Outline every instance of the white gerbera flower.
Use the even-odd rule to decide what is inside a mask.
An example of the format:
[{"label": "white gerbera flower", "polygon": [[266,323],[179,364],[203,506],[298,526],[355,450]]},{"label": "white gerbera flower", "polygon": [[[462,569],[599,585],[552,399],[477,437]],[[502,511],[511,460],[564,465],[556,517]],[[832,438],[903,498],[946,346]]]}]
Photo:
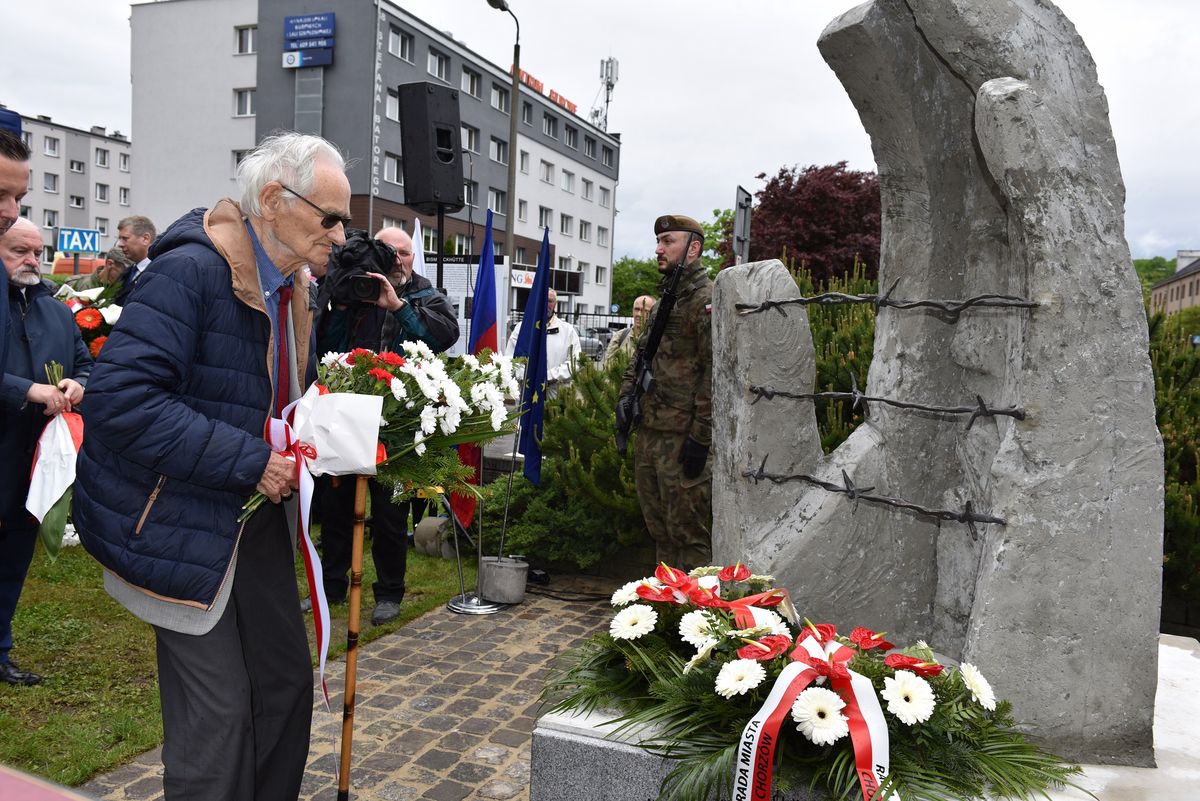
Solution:
[{"label": "white gerbera flower", "polygon": [[637,601],[639,597],[636,592],[637,587],[641,585],[642,581],[632,581],[627,583],[613,593],[611,600],[612,606],[623,606]]},{"label": "white gerbera flower", "polygon": [[321,360],[321,363],[324,367],[329,368],[338,363],[342,354],[332,351],[325,353]]},{"label": "white gerbera flower", "polygon": [[964,683],[971,693],[974,700],[987,710],[994,711],[996,707],[996,701],[994,693],[989,683],[975,666],[969,663],[961,663],[960,672]]},{"label": "white gerbera flower", "polygon": [[689,644],[698,649],[704,648],[708,643],[717,641],[712,630],[711,622],[703,610],[694,610],[684,615],[681,619],[679,625],[679,632],[682,639]]},{"label": "white gerbera flower", "polygon": [[755,623],[760,627],[769,627],[771,634],[792,637],[792,632],[779,614],[770,609],[755,607],[750,608]]},{"label": "white gerbera flower", "polygon": [[420,432],[426,436],[431,435],[435,432],[437,425],[437,410],[434,406],[427,404],[422,409],[420,413]]},{"label": "white gerbera flower", "polygon": [[848,734],[848,719],[839,711],[845,707],[845,702],[833,691],[820,687],[809,687],[798,696],[791,709],[791,715],[801,733],[815,745],[830,745]]},{"label": "white gerbera flower", "polygon": [[653,630],[658,618],[658,613],[649,606],[644,604],[634,604],[627,607],[616,614],[610,624],[610,634],[614,639],[629,640],[637,639]]},{"label": "white gerbera flower", "polygon": [[744,694],[755,688],[766,679],[766,671],[758,661],[749,659],[738,659],[729,662],[722,666],[715,680],[715,689],[716,693],[726,698]]},{"label": "white gerbera flower", "polygon": [[934,711],[935,700],[932,688],[924,679],[909,671],[900,670],[896,672],[894,677],[888,677],[884,679],[885,688],[879,693],[881,697],[888,701],[887,709],[901,721],[909,726],[927,721]]},{"label": "white gerbera flower", "polygon": [[394,397],[398,401],[402,400],[406,397],[407,391],[404,382],[397,377],[393,377],[390,382],[390,389]]}]

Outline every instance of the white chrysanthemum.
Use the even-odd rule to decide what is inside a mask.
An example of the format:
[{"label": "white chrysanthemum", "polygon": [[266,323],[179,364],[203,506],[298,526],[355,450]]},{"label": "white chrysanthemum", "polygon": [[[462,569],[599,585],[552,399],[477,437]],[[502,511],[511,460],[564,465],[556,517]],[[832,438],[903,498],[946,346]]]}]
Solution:
[{"label": "white chrysanthemum", "polygon": [[791,715],[801,733],[815,745],[830,745],[848,734],[848,719],[840,712],[845,706],[845,702],[833,691],[820,687],[809,687],[798,696],[791,709]]},{"label": "white chrysanthemum", "polygon": [[415,453],[419,456],[423,455],[428,447],[424,443],[425,436],[421,430],[419,430],[414,433]]},{"label": "white chrysanthemum", "polygon": [[479,371],[481,368],[480,362],[476,356],[472,354],[463,354],[462,357],[463,362],[469,366],[472,370]]},{"label": "white chrysanthemum", "polygon": [[457,406],[445,406],[438,409],[439,427],[443,434],[448,436],[453,434],[457,429],[461,421],[461,412]]},{"label": "white chrysanthemum", "polygon": [[405,405],[406,409],[411,409],[415,408],[415,401],[410,400],[408,401],[407,401]]},{"label": "white chrysanthemum", "polygon": [[410,355],[414,356],[418,356],[426,360],[434,360],[436,357],[432,350],[424,343],[419,341],[404,341],[401,346],[403,350]]},{"label": "white chrysanthemum", "polygon": [[715,680],[715,691],[720,695],[726,698],[744,694],[755,688],[766,679],[766,671],[758,661],[749,659],[738,659],[729,662],[722,666]]},{"label": "white chrysanthemum", "polygon": [[512,369],[512,358],[502,353],[493,353],[491,356],[491,364],[496,366],[502,374],[507,372],[511,375]]},{"label": "white chrysanthemum", "polygon": [[321,364],[328,369],[338,362],[342,354],[332,351],[325,354],[321,359]]},{"label": "white chrysanthemum", "polygon": [[500,431],[507,417],[507,411],[502,405],[493,408],[491,411],[491,423],[494,431]]},{"label": "white chrysanthemum", "polygon": [[964,683],[971,693],[974,700],[987,710],[992,711],[996,709],[996,699],[990,684],[983,676],[977,667],[969,663],[961,663],[960,672]]},{"label": "white chrysanthemum", "polygon": [[698,649],[704,648],[708,643],[716,641],[710,620],[703,610],[694,610],[686,614],[680,619],[679,632],[682,639],[689,644]]},{"label": "white chrysanthemum", "polygon": [[398,401],[402,400],[407,396],[407,391],[404,382],[397,377],[393,377],[390,382],[390,390],[394,397]]},{"label": "white chrysanthemum", "polygon": [[641,585],[642,581],[632,581],[627,583],[614,592],[611,599],[612,606],[623,606],[637,601],[639,597],[636,592],[637,588]]},{"label": "white chrysanthemum", "polygon": [[932,687],[924,679],[909,671],[900,670],[896,672],[894,677],[884,678],[884,687],[879,696],[888,701],[887,709],[902,722],[910,726],[927,721],[934,711],[935,699]]},{"label": "white chrysanthemum", "polygon": [[422,409],[420,413],[420,432],[426,436],[431,435],[435,432],[437,425],[437,408],[427,403]]},{"label": "white chrysanthemum", "polygon": [[610,624],[610,634],[615,639],[630,640],[638,638],[652,631],[657,621],[658,613],[649,606],[644,604],[635,604],[625,608],[616,614]]},{"label": "white chrysanthemum", "polygon": [[480,372],[485,376],[490,376],[498,372],[498,368],[493,364],[489,363],[480,366]]}]

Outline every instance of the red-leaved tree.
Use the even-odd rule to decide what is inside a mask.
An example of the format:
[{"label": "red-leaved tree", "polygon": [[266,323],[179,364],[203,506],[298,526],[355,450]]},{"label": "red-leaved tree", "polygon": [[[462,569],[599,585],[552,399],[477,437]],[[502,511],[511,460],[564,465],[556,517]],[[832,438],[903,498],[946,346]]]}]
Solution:
[{"label": "red-leaved tree", "polygon": [[[757,192],[751,218],[750,259],[761,260],[786,257],[805,264],[815,280],[822,281],[851,272],[856,255],[864,264],[869,278],[874,279],[878,272],[881,222],[879,181],[876,173],[849,170],[844,161],[833,165],[783,168]],[[766,180],[766,172],[756,178]]]}]

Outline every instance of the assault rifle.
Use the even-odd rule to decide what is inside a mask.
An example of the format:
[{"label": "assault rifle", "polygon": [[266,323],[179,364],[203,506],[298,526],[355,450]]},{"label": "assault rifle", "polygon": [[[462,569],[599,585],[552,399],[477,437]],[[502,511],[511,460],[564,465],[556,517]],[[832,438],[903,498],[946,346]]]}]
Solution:
[{"label": "assault rifle", "polygon": [[655,380],[650,366],[656,354],[677,298],[678,285],[686,268],[688,251],[696,233],[689,232],[681,260],[674,268],[667,281],[661,297],[653,309],[654,320],[644,346],[638,349],[633,364],[634,381],[632,391],[619,399],[616,412],[616,447],[623,457],[627,451],[629,434],[640,422],[642,417],[641,398],[654,389]]}]

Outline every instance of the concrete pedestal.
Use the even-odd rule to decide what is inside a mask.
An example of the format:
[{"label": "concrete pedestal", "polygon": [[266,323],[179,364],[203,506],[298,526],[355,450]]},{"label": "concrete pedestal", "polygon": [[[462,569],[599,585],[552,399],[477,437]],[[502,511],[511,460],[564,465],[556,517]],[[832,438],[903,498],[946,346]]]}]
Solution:
[{"label": "concrete pedestal", "polygon": [[[549,714],[540,718],[533,732],[530,801],[654,801],[661,782],[674,764],[650,754],[635,744],[646,734],[644,729],[613,734],[612,714],[596,713],[578,716]],[[1200,679],[1200,643],[1193,639],[1161,634],[1159,648],[1157,701],[1154,719],[1154,733],[1156,768],[1087,765],[1077,783],[1101,801],[1172,801],[1190,796],[1189,788],[1200,774],[1200,692],[1195,691]],[[1050,801],[1086,801],[1090,797],[1075,789],[1050,791]],[[800,787],[797,793],[777,797],[776,801],[819,801]]]}]

